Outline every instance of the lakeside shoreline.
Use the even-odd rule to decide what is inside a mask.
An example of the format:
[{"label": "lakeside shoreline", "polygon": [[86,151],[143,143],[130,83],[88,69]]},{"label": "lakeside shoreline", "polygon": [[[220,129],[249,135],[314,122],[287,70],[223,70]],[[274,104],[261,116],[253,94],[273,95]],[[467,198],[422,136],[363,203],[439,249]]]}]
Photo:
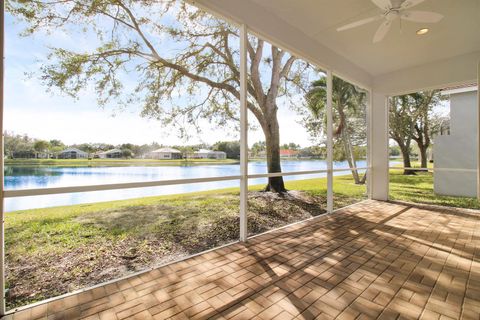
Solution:
[{"label": "lakeside shoreline", "polygon": [[7,166],[47,166],[70,167],[109,167],[116,166],[120,167],[125,166],[184,166],[207,165],[223,165],[240,164],[239,160],[229,159],[222,160],[208,159],[193,159],[167,160],[145,159],[90,159],[92,160],[84,159],[5,159],[4,164]]},{"label": "lakeside shoreline", "polygon": [[[184,166],[207,165],[227,165],[240,164],[240,160],[236,159],[224,159],[220,160],[214,159],[184,159],[172,160],[150,159],[69,159],[5,159],[4,164],[7,166],[47,166],[70,167],[96,167],[119,166],[173,166]],[[282,158],[281,162],[288,161],[326,161],[326,159],[314,158]],[[251,163],[260,162],[265,162],[266,158],[252,158],[247,161]],[[357,159],[357,161],[366,161],[366,159]]]},{"label": "lakeside shoreline", "polygon": [[[240,176],[240,164],[233,162],[212,162],[203,160],[191,165],[177,162],[166,166],[164,161],[159,167],[158,161],[148,161],[151,165],[145,165],[145,162],[125,163],[125,161],[116,161],[115,165],[110,165],[102,159],[100,165],[82,166],[78,160],[74,162],[75,166],[64,166],[64,160],[56,165],[5,165],[5,190],[37,189],[105,184],[134,183],[150,181],[175,180],[179,181],[200,178],[213,178],[218,177],[220,181],[214,181],[198,183],[179,183],[169,186],[164,186],[128,189],[105,190],[80,194],[75,193],[52,195],[42,195],[35,198],[27,197],[21,197],[14,199],[6,199],[6,211],[13,211],[38,207],[48,207],[60,205],[106,201],[159,195],[176,194],[239,186],[238,181],[230,180],[222,181],[221,177],[234,176]],[[284,180],[295,180],[326,176],[326,173],[304,174],[302,172],[327,170],[325,160],[286,160],[281,162],[283,171],[288,173],[297,172],[295,176],[286,176]],[[250,174],[263,174],[269,172],[265,161],[250,161],[248,165]],[[346,172],[335,172],[334,175],[348,174],[348,164],[344,162],[335,162],[335,168],[346,168]],[[251,184],[265,183],[265,178],[254,178],[249,180]],[[367,166],[364,160],[357,163],[361,167]]]}]

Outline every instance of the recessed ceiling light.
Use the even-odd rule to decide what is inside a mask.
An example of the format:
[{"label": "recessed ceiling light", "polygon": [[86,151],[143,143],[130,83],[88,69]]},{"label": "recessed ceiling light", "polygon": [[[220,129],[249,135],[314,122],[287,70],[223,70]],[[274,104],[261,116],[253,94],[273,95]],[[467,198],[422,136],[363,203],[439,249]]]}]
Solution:
[{"label": "recessed ceiling light", "polygon": [[418,35],[423,35],[429,32],[429,29],[427,28],[423,28],[416,31],[417,36]]}]

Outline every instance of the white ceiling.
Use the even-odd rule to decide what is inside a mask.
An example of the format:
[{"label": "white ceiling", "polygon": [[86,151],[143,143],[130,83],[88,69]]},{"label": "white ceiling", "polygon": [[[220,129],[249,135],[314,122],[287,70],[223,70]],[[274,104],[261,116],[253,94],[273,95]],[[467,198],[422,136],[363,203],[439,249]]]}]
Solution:
[{"label": "white ceiling", "polygon": [[[376,22],[353,29],[337,33],[336,28],[348,23],[382,13],[370,0],[251,0],[255,3],[314,40],[346,58],[373,76],[377,76],[395,71],[474,52],[480,51],[480,0],[427,0],[412,9],[434,11],[442,14],[446,17],[437,24],[423,24],[411,22],[403,22],[401,27],[397,19],[383,42],[372,44],[372,38],[381,21]],[[414,32],[423,27],[430,27],[430,32],[423,36],[419,36]]]}]

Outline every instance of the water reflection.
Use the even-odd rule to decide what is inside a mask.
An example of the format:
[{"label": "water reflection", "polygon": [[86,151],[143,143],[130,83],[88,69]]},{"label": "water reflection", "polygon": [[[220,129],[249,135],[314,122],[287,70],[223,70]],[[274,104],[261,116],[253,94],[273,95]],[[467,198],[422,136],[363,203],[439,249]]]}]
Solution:
[{"label": "water reflection", "polygon": [[[45,188],[120,183],[165,180],[231,176],[240,174],[239,164],[229,165],[170,166],[158,167],[69,167],[47,166],[5,166],[5,188],[8,190],[38,188]],[[208,190],[232,187],[238,187],[238,181],[222,181],[214,182],[132,189],[41,196],[6,199],[6,211],[96,202],[160,195],[175,194]],[[327,168],[326,161],[321,160],[313,161],[282,161],[282,168],[284,172],[322,170]],[[249,162],[249,174],[266,173],[266,162]],[[286,176],[285,180],[294,180],[309,179],[319,177],[326,177],[325,173],[312,175]],[[336,162],[334,168],[348,168],[348,164],[344,162]],[[252,179],[249,183],[258,184],[263,183],[263,179]],[[358,161],[358,166],[366,166],[366,161]],[[344,174],[349,172],[343,172],[338,174]]]}]

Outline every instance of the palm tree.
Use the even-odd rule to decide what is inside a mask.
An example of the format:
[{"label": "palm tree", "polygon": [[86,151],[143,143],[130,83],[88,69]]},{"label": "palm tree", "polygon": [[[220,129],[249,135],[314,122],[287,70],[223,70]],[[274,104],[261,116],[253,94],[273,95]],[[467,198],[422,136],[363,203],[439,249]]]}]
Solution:
[{"label": "palm tree", "polygon": [[[333,86],[332,91],[333,121],[336,126],[333,134],[343,148],[345,156],[351,170],[354,180],[356,184],[364,184],[366,180],[366,173],[361,179],[358,173],[354,153],[352,138],[356,138],[360,142],[364,142],[366,137],[358,134],[363,131],[358,127],[365,124],[365,110],[362,106],[364,105],[366,98],[366,93],[359,88],[335,76],[332,82]],[[326,97],[327,93],[326,82],[327,82],[325,77],[312,82],[310,89],[306,95],[307,107],[314,124],[317,123],[316,128],[319,129],[319,120],[326,128]],[[354,120],[363,120],[361,124]]]}]

